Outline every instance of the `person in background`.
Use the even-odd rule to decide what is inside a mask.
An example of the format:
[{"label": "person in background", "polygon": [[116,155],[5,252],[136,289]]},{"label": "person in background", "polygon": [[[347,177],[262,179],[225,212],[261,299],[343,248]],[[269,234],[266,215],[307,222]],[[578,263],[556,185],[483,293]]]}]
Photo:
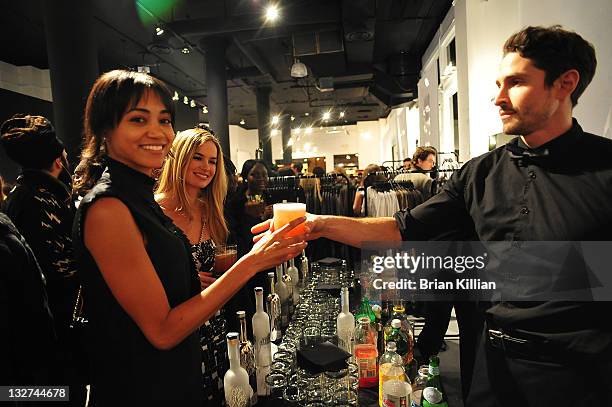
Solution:
[{"label": "person in background", "polygon": [[194,266],[189,239],[164,213],[154,199],[152,173],[162,166],[174,139],[174,106],[171,93],[164,83],[148,74],[115,69],[102,75],[95,82],[87,100],[84,118],[85,144],[81,159],[83,175],[77,188],[89,182],[91,164],[105,161],[106,170],[93,188],[81,201],[74,224],[74,246],[92,333],[92,381],[90,399],[96,406],[175,404],[185,406],[202,406],[204,401],[198,328],[211,317],[256,273],[295,256],[305,248],[303,237],[285,238],[286,232],[303,219],[267,236],[204,291]]},{"label": "person in background", "polygon": [[396,181],[411,181],[415,188],[415,189],[419,191],[425,201],[432,197],[436,186],[430,172],[435,167],[436,161],[436,156],[437,152],[433,147],[427,146],[418,146],[414,154],[412,161],[412,169],[416,170],[416,172],[404,173],[399,174],[393,179]]},{"label": "person in background", "polygon": [[437,153],[436,149],[430,146],[419,146],[413,155],[412,162],[413,167],[418,170],[425,172],[432,170],[436,164],[436,159]]},{"label": "person in background", "polygon": [[[397,242],[427,240],[446,231],[474,231],[476,239],[482,242],[511,242],[514,250],[529,242],[549,242],[612,241],[612,140],[585,132],[573,116],[573,109],[595,74],[597,64],[594,47],[580,35],[557,26],[545,27],[529,26],[510,36],[503,47],[503,55],[496,83],[498,90],[494,103],[498,109],[505,134],[518,135],[507,144],[470,160],[446,182],[442,191],[416,208],[396,213],[394,217],[363,219],[310,215],[306,224],[308,239],[323,237],[356,246],[370,240]],[[546,300],[531,296],[531,301],[497,300],[485,310],[485,323],[480,342],[466,343],[460,327],[462,388],[470,390],[465,405],[469,407],[612,405],[612,325],[610,301]],[[504,291],[539,293],[549,288],[547,278],[525,281],[512,276],[504,280]],[[572,278],[589,278],[583,269],[568,270]],[[574,160],[577,151],[589,151],[588,162]],[[270,224],[264,223],[253,229],[254,233],[266,231]],[[472,346],[478,351],[473,359]],[[499,265],[488,263],[493,270]]]},{"label": "person in background", "polygon": [[291,168],[294,173],[294,175],[298,176],[302,175],[303,165],[301,162],[294,162],[291,164]]},{"label": "person in background", "polygon": [[376,164],[370,164],[363,170],[361,181],[354,199],[353,208],[353,212],[355,216],[363,216],[364,212],[363,207],[363,200],[365,195],[365,191],[368,187],[372,185],[374,181],[375,176],[368,177],[368,175],[375,172],[380,171],[380,167]]},{"label": "person in background", "polygon": [[317,177],[321,177],[321,176],[325,175],[325,169],[317,166],[318,167],[314,167],[312,173],[313,171],[313,175]]},{"label": "person in background", "polygon": [[[227,184],[224,159],[219,142],[206,128],[196,128],[177,133],[168,156],[165,160],[156,190],[155,198],[164,212],[185,235],[189,241],[192,255],[199,277],[201,290],[205,290],[216,280],[213,275],[213,268],[215,260],[215,246],[226,244],[228,232],[223,212],[223,205],[227,190]],[[226,335],[226,314],[223,306],[200,327],[200,343],[202,351],[202,370],[206,403],[224,405],[223,375],[229,367],[227,358]]]},{"label": "person in background", "polygon": [[77,354],[77,344],[72,343],[72,337],[69,327],[72,321],[72,315],[79,287],[76,265],[74,258],[71,232],[74,215],[70,189],[71,175],[69,171],[66,152],[51,123],[43,116],[16,114],[10,119],[4,122],[0,128],[0,140],[8,156],[23,168],[15,184],[4,205],[5,212],[25,238],[32,250],[45,277],[49,306],[53,315],[61,352],[61,358],[66,368],[61,371],[66,374],[61,379],[71,384],[72,400],[85,400],[85,392],[86,376],[86,372],[76,370],[85,356]]},{"label": "person in background", "polygon": [[284,167],[278,170],[278,176],[295,176],[295,173],[292,168],[288,167]]},{"label": "person in background", "polygon": [[412,161],[410,158],[406,158],[403,160],[403,164],[402,168],[407,171],[412,169]]}]

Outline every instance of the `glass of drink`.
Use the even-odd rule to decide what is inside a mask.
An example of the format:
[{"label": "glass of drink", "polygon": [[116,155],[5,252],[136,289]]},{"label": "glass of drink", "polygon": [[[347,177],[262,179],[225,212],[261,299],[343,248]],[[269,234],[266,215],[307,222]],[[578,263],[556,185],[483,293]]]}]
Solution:
[{"label": "glass of drink", "polygon": [[237,261],[237,246],[234,244],[223,244],[215,247],[215,260],[213,270],[213,277],[219,277],[226,271]]},{"label": "glass of drink", "polygon": [[[277,230],[288,223],[297,218],[305,216],[306,212],[306,205],[303,203],[278,203],[273,205],[273,219],[274,229]],[[296,227],[286,235],[289,237],[295,236],[304,233],[304,226],[303,224]]]}]

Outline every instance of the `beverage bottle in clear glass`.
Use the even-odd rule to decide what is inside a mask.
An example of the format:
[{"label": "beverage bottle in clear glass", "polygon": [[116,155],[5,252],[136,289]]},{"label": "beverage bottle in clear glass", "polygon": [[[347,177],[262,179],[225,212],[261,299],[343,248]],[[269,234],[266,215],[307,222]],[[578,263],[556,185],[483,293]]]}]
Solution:
[{"label": "beverage bottle in clear glass", "polygon": [[390,334],[392,330],[391,322],[395,319],[400,320],[401,324],[401,331],[407,336],[408,346],[407,355],[405,359],[406,361],[406,366],[413,362],[414,354],[414,333],[412,325],[408,319],[406,315],[404,306],[400,305],[393,306],[393,313],[384,329],[384,334],[385,340]]},{"label": "beverage bottle in clear glass", "polygon": [[291,317],[294,311],[294,286],[293,281],[287,271],[289,267],[283,262],[283,269],[284,269],[282,277],[284,283],[287,288],[288,294],[288,316]]},{"label": "beverage bottle in clear glass", "polygon": [[430,356],[428,376],[426,386],[423,390],[421,405],[423,407],[448,407],[446,396],[441,383],[439,371],[439,357],[435,355]]},{"label": "beverage bottle in clear glass", "polygon": [[349,292],[347,287],[343,287],[341,293],[341,311],[337,317],[337,324],[338,346],[340,347],[349,353],[353,353],[352,345],[353,343],[353,337],[355,329],[355,319],[349,308]]},{"label": "beverage bottle in clear glass", "polygon": [[391,341],[387,343],[386,351],[379,360],[379,404],[381,407],[402,406],[409,407],[410,399],[411,387],[406,376],[403,366],[403,359],[396,351],[396,344]]},{"label": "beverage bottle in clear glass", "polygon": [[381,321],[381,313],[382,309],[380,305],[376,304],[372,306],[372,310],[375,315],[375,321],[377,333],[377,349],[380,355],[385,352],[385,347],[384,345],[385,341],[382,322]]},{"label": "beverage bottle in clear glass", "polygon": [[287,287],[282,278],[283,276],[283,266],[279,264],[276,268],[276,278],[275,291],[279,297],[281,306],[280,329],[286,329],[288,325],[289,321],[289,293]]},{"label": "beverage bottle in clear glass", "polygon": [[287,269],[287,273],[291,278],[293,285],[293,299],[294,307],[299,301],[300,286],[299,272],[295,264],[294,259],[289,259],[289,266]]},{"label": "beverage bottle in clear glass", "polygon": [[302,255],[302,257],[300,267],[300,271],[301,277],[300,281],[301,281],[303,286],[306,283],[309,272],[309,261],[306,255],[305,250],[303,250]]},{"label": "beverage bottle in clear glass", "polygon": [[266,300],[267,312],[270,318],[270,342],[278,342],[282,339],[281,325],[281,302],[280,298],[275,291],[274,276],[274,272],[269,272],[268,276],[270,287],[270,295],[269,293]]},{"label": "beverage bottle in clear glass", "polygon": [[429,369],[427,365],[419,367],[417,376],[415,378],[412,384],[411,407],[421,407],[422,390],[426,387]]},{"label": "beverage bottle in clear glass", "polygon": [[240,363],[241,367],[245,369],[249,377],[249,384],[254,391],[251,400],[251,406],[257,405],[256,376],[255,353],[254,348],[247,336],[246,315],[245,311],[241,310],[236,312],[240,327],[239,347]]},{"label": "beverage bottle in clear glass", "polygon": [[230,368],[225,374],[224,379],[224,388],[226,404],[230,407],[249,407],[253,391],[249,383],[249,376],[245,369],[240,366],[240,359],[238,347],[239,337],[238,333],[234,332],[227,333],[227,343]]},{"label": "beverage bottle in clear glass", "polygon": [[385,343],[392,341],[396,343],[397,352],[402,358],[405,366],[408,366],[412,360],[409,351],[409,340],[406,334],[402,329],[401,322],[399,319],[393,319],[391,322],[391,331],[385,337]]},{"label": "beverage bottle in clear glass", "polygon": [[263,300],[263,287],[255,287],[256,311],[252,318],[253,333],[255,344],[256,385],[258,396],[269,396],[269,389],[265,382],[266,375],[270,372],[270,368],[272,361],[271,352],[270,331],[270,319],[268,314],[264,311]]},{"label": "beverage bottle in clear glass", "polygon": [[377,346],[377,332],[372,328],[370,319],[366,316],[358,319],[358,324],[355,330],[354,337],[354,354],[359,371],[359,387],[363,388],[376,387],[378,383],[377,361],[378,357]]}]

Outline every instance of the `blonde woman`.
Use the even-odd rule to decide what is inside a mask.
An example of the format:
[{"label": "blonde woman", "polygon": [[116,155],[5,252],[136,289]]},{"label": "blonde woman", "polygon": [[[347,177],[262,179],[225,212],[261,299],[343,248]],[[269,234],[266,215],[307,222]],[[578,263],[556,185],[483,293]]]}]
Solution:
[{"label": "blonde woman", "polygon": [[[190,243],[192,256],[199,276],[201,287],[203,291],[215,281],[212,272],[215,258],[214,253],[215,245],[225,244],[228,232],[223,213],[223,205],[227,190],[227,182],[224,168],[223,155],[218,141],[207,129],[195,128],[178,133],[172,145],[171,152],[164,163],[156,192],[156,200],[164,212],[186,235]],[[223,377],[228,368],[227,351],[225,342],[226,328],[225,314],[222,307],[200,328],[200,340],[202,352],[202,370],[204,378],[205,397],[208,403],[220,406],[224,400]]]}]

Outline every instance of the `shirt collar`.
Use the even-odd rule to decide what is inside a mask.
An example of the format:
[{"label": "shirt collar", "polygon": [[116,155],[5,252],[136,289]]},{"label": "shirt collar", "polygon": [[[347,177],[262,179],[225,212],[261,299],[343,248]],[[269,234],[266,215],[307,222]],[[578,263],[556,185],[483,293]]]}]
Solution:
[{"label": "shirt collar", "polygon": [[70,192],[67,186],[49,173],[43,170],[31,169],[24,169],[18,178],[17,182],[24,185],[29,185],[33,187],[43,187],[47,189],[61,200],[66,200],[70,196]]},{"label": "shirt collar", "polygon": [[106,163],[107,165],[104,176],[111,178],[114,184],[132,194],[138,195],[139,196],[150,202],[154,202],[153,188],[155,184],[156,180],[120,162],[109,157],[106,157]]},{"label": "shirt collar", "polygon": [[578,140],[583,131],[575,118],[573,118],[572,125],[569,130],[539,147],[535,148],[531,148],[525,143],[521,137],[516,137],[504,146],[512,159],[520,159],[557,158],[562,159],[572,153],[575,144]]}]

